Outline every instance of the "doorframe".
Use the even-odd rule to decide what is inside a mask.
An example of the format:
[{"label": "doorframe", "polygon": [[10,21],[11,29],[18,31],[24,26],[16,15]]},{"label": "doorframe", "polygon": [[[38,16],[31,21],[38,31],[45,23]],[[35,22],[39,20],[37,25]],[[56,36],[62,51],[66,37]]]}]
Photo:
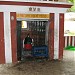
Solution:
[{"label": "doorframe", "polygon": [[48,42],[49,54],[49,59],[52,60],[54,59],[54,13],[50,13],[49,23],[49,27],[48,38],[49,42]]},{"label": "doorframe", "polygon": [[59,13],[59,60],[63,59],[63,55],[64,45],[64,13]]}]

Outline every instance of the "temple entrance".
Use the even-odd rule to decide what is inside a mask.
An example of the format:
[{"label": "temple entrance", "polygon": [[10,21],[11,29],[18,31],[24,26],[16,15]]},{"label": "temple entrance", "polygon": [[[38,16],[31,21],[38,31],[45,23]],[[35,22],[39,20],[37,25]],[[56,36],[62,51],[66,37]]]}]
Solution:
[{"label": "temple entrance", "polygon": [[21,21],[17,21],[17,49],[18,47],[17,52],[18,60],[21,60],[22,57],[22,53],[24,44],[24,40],[28,33],[29,34],[30,34],[31,39],[32,37],[32,46],[48,46],[48,20],[23,20]]}]

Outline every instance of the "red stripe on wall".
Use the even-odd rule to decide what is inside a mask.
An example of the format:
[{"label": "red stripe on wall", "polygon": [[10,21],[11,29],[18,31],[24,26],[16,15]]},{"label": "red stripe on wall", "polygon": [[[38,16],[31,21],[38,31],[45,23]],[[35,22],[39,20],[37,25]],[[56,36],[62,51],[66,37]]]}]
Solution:
[{"label": "red stripe on wall", "polygon": [[29,6],[39,6],[52,7],[58,7],[65,8],[69,8],[73,5],[65,4],[57,4],[53,3],[55,4],[51,3],[42,3],[30,2],[20,2],[8,1],[0,1],[0,5],[16,5]]},{"label": "red stripe on wall", "polygon": [[69,36],[67,36],[67,46],[69,46]]},{"label": "red stripe on wall", "polygon": [[[75,37],[74,36],[66,36],[66,37],[64,37],[64,39],[67,37],[67,43],[66,44],[67,44],[67,46],[69,46],[69,37],[70,37],[70,44],[71,46],[75,46],[75,40],[74,40],[74,44],[72,44],[73,43],[73,37],[74,37],[74,39],[75,39]],[[64,43],[64,47],[65,47],[65,43]],[[64,42],[66,41],[64,40]]]},{"label": "red stripe on wall", "polygon": [[71,35],[70,44],[72,47],[72,37]]},{"label": "red stripe on wall", "polygon": [[65,36],[64,38],[64,49],[65,47]]},{"label": "red stripe on wall", "polygon": [[50,14],[50,18],[49,31],[49,38],[48,36],[49,40],[49,55],[51,60],[54,59],[54,13],[52,13]]},{"label": "red stripe on wall", "polygon": [[59,59],[62,59],[63,58],[63,54],[64,44],[64,14],[62,13],[60,14],[59,15]]},{"label": "red stripe on wall", "polygon": [[0,12],[0,64],[6,63],[5,62],[5,51],[4,38],[4,17],[3,12]]},{"label": "red stripe on wall", "polygon": [[75,45],[75,35],[74,37],[74,47]]},{"label": "red stripe on wall", "polygon": [[16,12],[10,12],[10,17],[11,29],[11,43],[12,47],[11,45],[12,49],[12,61],[13,63],[17,61],[17,46],[16,33]]}]

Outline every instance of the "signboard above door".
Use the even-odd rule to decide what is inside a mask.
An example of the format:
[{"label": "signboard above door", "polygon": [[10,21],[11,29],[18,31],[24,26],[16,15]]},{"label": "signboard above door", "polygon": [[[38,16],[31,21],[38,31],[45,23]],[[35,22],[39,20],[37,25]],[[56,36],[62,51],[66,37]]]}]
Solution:
[{"label": "signboard above door", "polygon": [[49,19],[50,15],[49,17],[50,14],[16,14],[16,17],[19,18],[37,18],[37,19],[41,18],[45,19]]}]

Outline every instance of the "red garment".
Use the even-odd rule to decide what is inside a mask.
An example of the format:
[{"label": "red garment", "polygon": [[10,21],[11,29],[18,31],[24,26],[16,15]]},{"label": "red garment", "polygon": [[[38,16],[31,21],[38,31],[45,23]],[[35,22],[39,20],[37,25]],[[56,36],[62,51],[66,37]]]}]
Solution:
[{"label": "red garment", "polygon": [[30,44],[24,44],[24,49],[27,50],[32,50],[32,45]]}]

